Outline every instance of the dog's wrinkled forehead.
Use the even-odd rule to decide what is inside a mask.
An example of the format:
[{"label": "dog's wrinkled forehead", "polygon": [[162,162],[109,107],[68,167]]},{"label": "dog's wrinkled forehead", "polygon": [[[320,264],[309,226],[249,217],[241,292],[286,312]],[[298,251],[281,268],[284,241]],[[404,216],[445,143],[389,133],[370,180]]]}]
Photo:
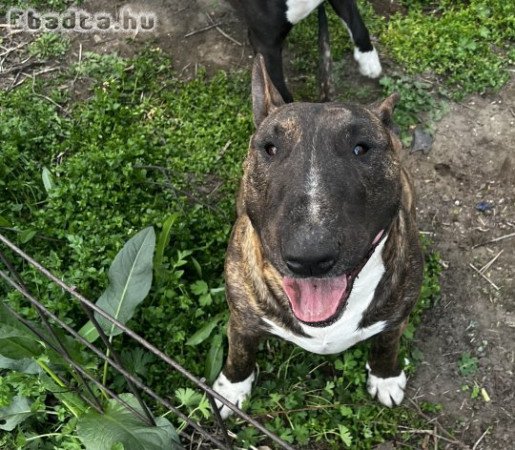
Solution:
[{"label": "dog's wrinkled forehead", "polygon": [[359,133],[363,137],[363,135],[379,143],[386,143],[387,137],[383,126],[379,118],[368,110],[358,105],[347,105],[336,103],[324,104],[302,103],[293,103],[282,106],[272,113],[263,121],[256,132],[256,137],[264,138],[266,135],[283,137],[288,143],[294,145],[300,142],[311,142],[319,136],[326,137],[332,136],[337,139],[349,139],[354,135]]}]

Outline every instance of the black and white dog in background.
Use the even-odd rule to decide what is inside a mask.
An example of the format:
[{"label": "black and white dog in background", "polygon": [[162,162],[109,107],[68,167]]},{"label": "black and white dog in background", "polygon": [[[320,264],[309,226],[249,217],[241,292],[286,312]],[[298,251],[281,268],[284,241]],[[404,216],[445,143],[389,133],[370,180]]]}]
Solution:
[{"label": "black and white dog in background", "polygon": [[[285,39],[293,26],[305,18],[320,5],[319,16],[321,11],[325,15],[322,4],[324,0],[228,0],[243,16],[248,26],[250,41],[255,51],[263,55],[267,71],[272,81],[285,101],[290,103],[293,99],[286,85],[284,78],[282,59],[282,47]],[[381,73],[381,66],[377,52],[371,42],[369,33],[364,23],[354,0],[329,0],[333,8],[346,27],[355,46],[354,51],[354,58],[357,62],[362,75],[372,78],[377,78]]]}]

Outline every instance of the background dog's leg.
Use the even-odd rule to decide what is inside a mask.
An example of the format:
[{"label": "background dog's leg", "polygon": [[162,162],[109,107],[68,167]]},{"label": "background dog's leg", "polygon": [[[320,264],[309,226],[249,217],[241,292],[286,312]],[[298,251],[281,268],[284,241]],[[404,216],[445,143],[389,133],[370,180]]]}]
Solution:
[{"label": "background dog's leg", "polygon": [[367,369],[369,373],[367,384],[368,391],[372,397],[376,397],[383,404],[389,407],[400,404],[404,396],[404,389],[406,385],[406,377],[403,370],[399,369],[398,354],[400,338],[407,324],[407,319],[397,328],[393,330],[381,333],[374,337],[371,352]]},{"label": "background dog's leg", "polygon": [[343,21],[349,32],[351,38],[355,45],[354,54],[354,58],[359,64],[360,73],[365,76],[372,78],[378,78],[382,70],[377,52],[371,42],[368,30],[364,23],[354,0],[329,0],[334,10]]},{"label": "background dog's leg", "polygon": [[327,17],[323,4],[318,7],[318,23],[319,29],[318,34],[319,56],[319,71],[320,93],[320,97],[322,101],[330,101],[333,96],[334,91],[331,77],[332,71],[332,60],[330,48],[330,40]]},{"label": "background dog's leg", "polygon": [[[232,315],[229,323],[227,332],[229,343],[229,351],[225,366],[213,385],[213,389],[240,408],[245,399],[249,396],[255,376],[254,371],[256,355],[258,349],[259,337],[248,333],[248,328],[241,328],[245,326],[245,321],[241,320],[237,324]],[[219,410],[223,419],[227,418],[233,411],[224,406]],[[222,406],[221,402],[216,401],[218,407]]]},{"label": "background dog's leg", "polygon": [[273,30],[267,29],[268,36],[263,36],[249,29],[249,39],[255,51],[262,54],[264,58],[266,68],[269,76],[274,85],[281,95],[285,102],[289,103],[293,102],[293,98],[286,85],[284,77],[282,54],[282,45],[284,40],[291,29],[291,25],[285,23],[285,28],[279,33],[274,33]]}]

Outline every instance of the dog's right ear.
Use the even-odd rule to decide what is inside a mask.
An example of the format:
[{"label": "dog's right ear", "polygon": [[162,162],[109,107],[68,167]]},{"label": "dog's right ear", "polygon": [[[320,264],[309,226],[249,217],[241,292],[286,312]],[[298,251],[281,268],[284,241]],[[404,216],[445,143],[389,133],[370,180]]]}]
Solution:
[{"label": "dog's right ear", "polygon": [[252,76],[252,99],[254,123],[256,128],[258,127],[265,117],[269,115],[273,110],[285,103],[283,99],[271,81],[267,72],[263,56],[261,54],[257,54],[254,61]]}]

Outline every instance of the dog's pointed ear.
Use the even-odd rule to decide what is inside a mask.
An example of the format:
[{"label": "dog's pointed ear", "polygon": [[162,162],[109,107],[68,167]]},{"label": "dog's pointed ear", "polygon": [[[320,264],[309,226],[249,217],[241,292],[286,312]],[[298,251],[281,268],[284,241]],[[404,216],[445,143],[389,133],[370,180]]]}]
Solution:
[{"label": "dog's pointed ear", "polygon": [[392,118],[394,109],[396,105],[400,99],[400,95],[397,93],[393,93],[388,97],[380,103],[377,103],[372,106],[372,109],[376,115],[380,118],[384,125],[388,127],[388,128],[392,128],[393,124]]},{"label": "dog's pointed ear", "polygon": [[261,54],[257,54],[254,62],[252,74],[252,99],[254,123],[257,128],[265,117],[269,115],[276,108],[284,104],[284,100],[271,81],[267,72],[263,56]]}]

